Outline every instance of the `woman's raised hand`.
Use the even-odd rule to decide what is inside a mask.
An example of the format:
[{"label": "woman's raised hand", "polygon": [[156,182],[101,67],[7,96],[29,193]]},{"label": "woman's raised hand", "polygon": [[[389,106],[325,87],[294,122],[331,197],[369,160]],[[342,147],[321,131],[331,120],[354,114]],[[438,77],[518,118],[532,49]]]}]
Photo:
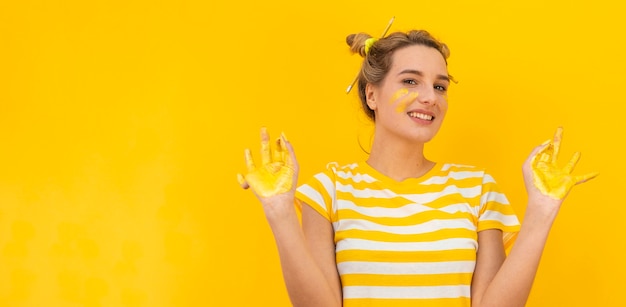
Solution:
[{"label": "woman's raised hand", "polygon": [[553,139],[546,142],[535,148],[524,164],[523,170],[526,185],[529,195],[529,199],[538,196],[544,196],[560,202],[565,198],[573,186],[587,181],[597,176],[597,172],[584,175],[571,175],[580,157],[580,153],[576,152],[565,167],[561,168],[557,166],[557,161],[563,133],[563,128],[558,127]]},{"label": "woman's raised hand", "polygon": [[[294,198],[298,171],[298,167],[293,148],[283,133],[274,146],[270,145],[270,138],[266,128],[261,128],[261,165],[257,166],[254,162],[249,148],[245,150],[245,159],[247,167],[247,172],[245,175],[237,174],[238,180],[240,184],[244,189],[251,188],[255,194],[265,206],[272,204],[275,200],[286,197]],[[294,205],[292,201],[290,205]]]}]

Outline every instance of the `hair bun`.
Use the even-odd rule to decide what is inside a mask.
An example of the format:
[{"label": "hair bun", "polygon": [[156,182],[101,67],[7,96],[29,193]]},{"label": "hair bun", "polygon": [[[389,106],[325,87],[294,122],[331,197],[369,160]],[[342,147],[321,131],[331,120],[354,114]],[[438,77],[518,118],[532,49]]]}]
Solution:
[{"label": "hair bun", "polygon": [[356,34],[351,34],[346,37],[346,43],[351,47],[354,41]]},{"label": "hair bun", "polygon": [[366,33],[362,33],[352,34],[351,34],[346,37],[346,42],[350,48],[351,53],[357,53],[363,57],[367,56],[366,55],[365,48],[365,43],[367,39],[372,38],[372,36]]}]

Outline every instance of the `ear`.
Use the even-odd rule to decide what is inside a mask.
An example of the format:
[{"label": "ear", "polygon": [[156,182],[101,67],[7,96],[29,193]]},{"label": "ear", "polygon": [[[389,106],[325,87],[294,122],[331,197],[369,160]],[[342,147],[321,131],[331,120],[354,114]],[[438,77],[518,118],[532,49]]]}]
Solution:
[{"label": "ear", "polygon": [[375,86],[369,83],[366,84],[365,92],[366,102],[368,106],[371,110],[376,110],[377,108],[376,94],[376,90]]}]

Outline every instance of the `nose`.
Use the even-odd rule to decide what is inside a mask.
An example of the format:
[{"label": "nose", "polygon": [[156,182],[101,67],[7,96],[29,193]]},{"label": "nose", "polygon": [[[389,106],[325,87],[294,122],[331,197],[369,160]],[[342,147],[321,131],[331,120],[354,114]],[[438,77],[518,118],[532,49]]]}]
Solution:
[{"label": "nose", "polygon": [[421,89],[419,91],[418,101],[421,103],[429,105],[437,103],[436,102],[436,94],[434,89],[433,86],[429,86]]}]

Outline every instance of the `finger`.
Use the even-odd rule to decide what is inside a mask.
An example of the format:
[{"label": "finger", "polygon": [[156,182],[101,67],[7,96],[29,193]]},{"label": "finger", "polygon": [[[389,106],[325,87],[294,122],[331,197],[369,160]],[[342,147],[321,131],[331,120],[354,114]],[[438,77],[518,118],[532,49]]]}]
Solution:
[{"label": "finger", "polygon": [[539,151],[538,156],[538,161],[545,162],[551,161],[551,158],[553,151],[552,139],[542,144],[543,146],[541,150]]},{"label": "finger", "polygon": [[595,172],[593,173],[592,173],[584,175],[575,176],[574,179],[577,185],[578,184],[583,183],[592,179],[599,175],[599,172]]},{"label": "finger", "polygon": [[553,163],[556,163],[560,149],[561,145],[562,136],[563,132],[563,128],[562,127],[558,127],[555,133],[553,141],[553,146],[554,150],[551,158]]},{"label": "finger", "polygon": [[549,140],[540,145],[535,147],[531,152],[529,156],[530,157],[529,162],[532,164],[534,164],[536,160],[537,161],[539,153],[540,153],[546,149],[546,148],[549,144]]},{"label": "finger", "polygon": [[284,145],[282,145],[281,137],[276,140],[276,145],[274,150],[273,151],[272,156],[274,160],[274,162],[284,162],[284,158],[285,154],[284,150]]},{"label": "finger", "polygon": [[245,179],[243,175],[238,173],[237,175],[237,179],[240,185],[243,189],[248,189],[249,187],[249,185]]},{"label": "finger", "polygon": [[245,158],[248,171],[248,173],[252,172],[256,169],[252,156],[250,149],[245,149],[244,154],[245,152]]},{"label": "finger", "polygon": [[261,157],[262,165],[266,164],[271,163],[271,156],[270,139],[266,127],[262,127],[261,130]]},{"label": "finger", "polygon": [[550,153],[541,153],[539,160],[539,161],[543,162],[547,162],[552,161],[552,160],[551,156],[552,157]]},{"label": "finger", "polygon": [[297,164],[296,160],[295,153],[291,144],[287,139],[283,132],[281,136],[282,141],[286,148],[288,153],[285,157],[285,162],[286,166],[294,170],[297,170]]},{"label": "finger", "polygon": [[576,165],[580,158],[581,154],[580,152],[575,152],[574,154],[564,169],[568,174],[571,174]]}]

